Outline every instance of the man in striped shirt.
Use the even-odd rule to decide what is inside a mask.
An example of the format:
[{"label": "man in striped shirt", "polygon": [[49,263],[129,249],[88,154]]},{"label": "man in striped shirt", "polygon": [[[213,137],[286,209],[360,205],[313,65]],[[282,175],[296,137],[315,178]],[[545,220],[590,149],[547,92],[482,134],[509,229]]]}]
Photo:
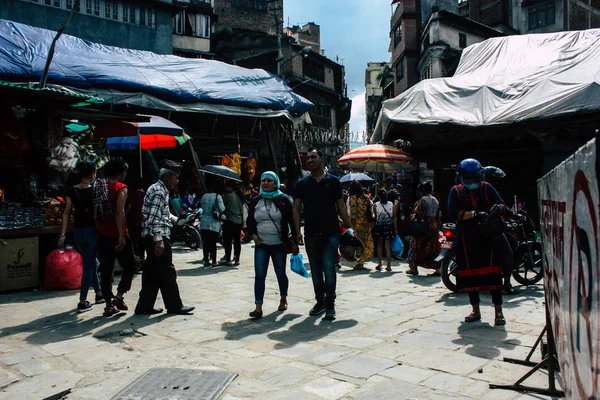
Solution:
[{"label": "man in striped shirt", "polygon": [[169,193],[177,188],[181,165],[171,161],[166,161],[159,173],[159,180],[149,188],[145,195],[142,209],[143,221],[142,239],[147,253],[147,257],[142,277],[142,287],[135,313],[148,315],[160,313],[162,309],[153,307],[160,289],[167,312],[175,314],[187,314],[194,310],[194,307],[186,306],[182,303],[179,292],[175,268],[172,262],[172,252],[170,238],[172,223],[172,218],[169,208]]}]

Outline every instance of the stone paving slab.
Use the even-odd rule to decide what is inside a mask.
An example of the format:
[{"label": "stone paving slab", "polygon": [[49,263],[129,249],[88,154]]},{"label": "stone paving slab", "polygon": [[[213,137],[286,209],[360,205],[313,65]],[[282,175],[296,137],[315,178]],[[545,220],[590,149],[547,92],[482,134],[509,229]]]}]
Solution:
[{"label": "stone paving slab", "polygon": [[[290,273],[289,309],[283,313],[276,311],[279,298],[277,282],[271,270],[266,281],[265,317],[254,321],[247,315],[253,308],[253,245],[244,244],[241,267],[208,269],[197,264],[202,252],[174,250],[181,295],[184,302],[197,307],[193,315],[181,316],[163,314],[149,317],[123,313],[108,319],[101,317],[102,306],[79,316],[74,310],[79,292],[26,292],[0,296],[0,314],[8,316],[0,321],[0,383],[0,399],[24,399],[42,396],[51,379],[59,385],[52,389],[71,388],[66,400],[108,400],[151,367],[182,368],[215,368],[239,373],[239,377],[228,387],[222,398],[229,400],[244,399],[275,400],[298,399],[400,399],[537,400],[546,398],[487,388],[489,383],[509,383],[521,376],[525,368],[503,363],[501,357],[524,358],[543,327],[543,293],[536,287],[523,289],[523,294],[506,300],[507,327],[499,328],[488,325],[494,312],[489,295],[482,295],[483,323],[465,325],[461,322],[469,310],[467,296],[449,293],[437,278],[408,276],[401,272],[407,267],[394,261],[393,274],[375,273],[372,260],[365,264],[369,271],[357,273],[344,265],[338,276],[337,321],[330,322],[307,315],[315,300],[311,281]],[[131,292],[125,298],[134,305],[141,281],[136,275]],[[544,385],[548,378],[541,372],[530,383]],[[160,295],[156,306],[164,307]],[[29,393],[32,384],[40,389]],[[18,316],[11,310],[19,306]]]}]

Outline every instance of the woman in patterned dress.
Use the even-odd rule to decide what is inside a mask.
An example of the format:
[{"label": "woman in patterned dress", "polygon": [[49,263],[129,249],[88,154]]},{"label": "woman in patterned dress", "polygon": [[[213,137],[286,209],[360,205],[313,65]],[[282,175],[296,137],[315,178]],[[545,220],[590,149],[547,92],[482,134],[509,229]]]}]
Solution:
[{"label": "woman in patterned dress", "polygon": [[419,220],[426,220],[429,225],[429,230],[427,234],[423,236],[414,236],[411,241],[411,254],[407,274],[414,275],[418,275],[418,266],[428,269],[432,269],[435,271],[430,276],[439,276],[439,270],[434,261],[440,251],[438,238],[439,232],[439,202],[432,195],[432,187],[431,183],[427,182],[422,184],[418,187],[421,197],[416,204],[413,212]]},{"label": "woman in patterned dress", "polygon": [[374,255],[374,245],[371,230],[373,222],[373,213],[371,200],[364,192],[361,184],[357,181],[353,181],[350,186],[350,194],[347,201],[349,215],[351,220],[352,226],[359,236],[364,246],[364,251],[363,255],[358,261],[354,269],[360,269],[364,268],[364,260],[369,259]]},{"label": "woman in patterned dress", "polygon": [[391,240],[395,237],[394,222],[394,210],[392,202],[388,201],[386,189],[380,189],[377,194],[379,201],[375,203],[375,226],[373,230],[373,234],[377,242],[378,264],[375,270],[381,270],[382,266],[383,248],[385,244],[387,265],[386,267],[386,271],[391,271]]}]

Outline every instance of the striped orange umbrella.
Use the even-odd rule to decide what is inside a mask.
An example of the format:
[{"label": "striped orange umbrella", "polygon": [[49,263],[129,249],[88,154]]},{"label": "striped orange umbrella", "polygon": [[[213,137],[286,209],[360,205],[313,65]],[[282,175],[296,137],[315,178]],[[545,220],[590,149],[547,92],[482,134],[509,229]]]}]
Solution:
[{"label": "striped orange umbrella", "polygon": [[391,146],[378,144],[373,144],[360,147],[350,151],[338,160],[338,165],[357,171],[380,172],[392,173],[401,170],[410,170],[416,168],[417,162],[403,151]]}]

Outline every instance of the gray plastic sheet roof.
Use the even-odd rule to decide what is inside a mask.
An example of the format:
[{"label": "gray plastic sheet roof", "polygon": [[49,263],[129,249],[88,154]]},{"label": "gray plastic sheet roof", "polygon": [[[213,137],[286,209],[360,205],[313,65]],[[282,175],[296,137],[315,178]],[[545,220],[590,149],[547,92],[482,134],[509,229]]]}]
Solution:
[{"label": "gray plastic sheet roof", "polygon": [[468,127],[492,126],[560,116],[574,113],[600,111],[600,28],[592,30],[513,36],[489,39],[464,49],[454,77],[423,80],[395,98],[384,102],[371,143],[376,143],[386,138],[387,134],[395,130],[407,131],[413,125],[414,136],[419,134],[416,125],[450,124]]},{"label": "gray plastic sheet roof", "polygon": [[[181,111],[193,111],[264,116],[301,115],[313,107],[311,102],[298,95],[279,77],[260,69],[248,69],[213,60],[191,59],[170,55],[161,55],[146,51],[134,50],[102,45],[64,34],[57,42],[53,60],[48,75],[49,84],[75,89],[79,92],[101,97],[108,102],[132,104],[142,106],[151,105]],[[49,49],[56,32],[5,20],[0,20],[0,79],[16,82],[40,81]]]}]

